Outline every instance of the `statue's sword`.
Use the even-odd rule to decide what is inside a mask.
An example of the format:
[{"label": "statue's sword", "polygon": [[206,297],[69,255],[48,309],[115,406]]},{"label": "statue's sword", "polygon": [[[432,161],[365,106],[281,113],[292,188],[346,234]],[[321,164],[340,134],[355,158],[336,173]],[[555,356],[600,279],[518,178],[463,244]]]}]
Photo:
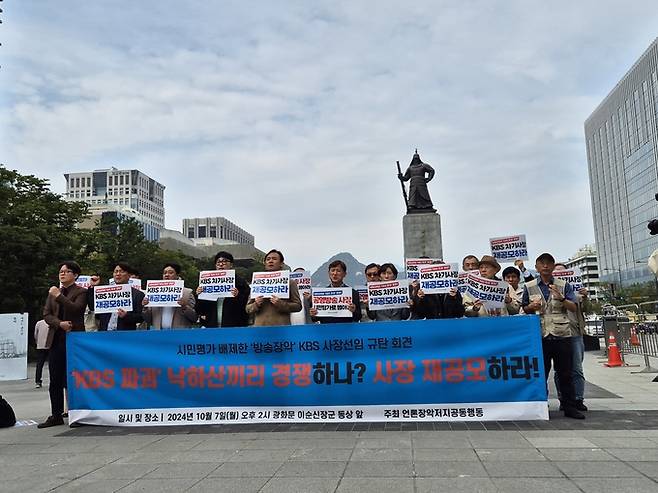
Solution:
[{"label": "statue's sword", "polygon": [[[400,181],[401,185],[406,207],[408,209],[409,206],[408,201],[407,193],[405,188],[404,183],[401,179]],[[402,174],[400,164],[397,160],[397,165],[398,173],[401,177]]]}]

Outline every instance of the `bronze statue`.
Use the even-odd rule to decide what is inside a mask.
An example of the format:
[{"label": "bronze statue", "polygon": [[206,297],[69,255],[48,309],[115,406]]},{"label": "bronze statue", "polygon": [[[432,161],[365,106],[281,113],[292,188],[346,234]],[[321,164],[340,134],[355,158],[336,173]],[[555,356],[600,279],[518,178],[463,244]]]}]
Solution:
[{"label": "bronze statue", "polygon": [[[398,178],[400,179],[407,208],[407,214],[420,213],[429,213],[436,212],[433,206],[428,190],[427,183],[431,181],[434,176],[435,171],[429,164],[422,162],[416,148],[416,151],[409,166],[403,176],[401,171],[399,161],[397,162],[398,170]],[[404,185],[404,181],[410,181],[409,192],[408,199]]]}]

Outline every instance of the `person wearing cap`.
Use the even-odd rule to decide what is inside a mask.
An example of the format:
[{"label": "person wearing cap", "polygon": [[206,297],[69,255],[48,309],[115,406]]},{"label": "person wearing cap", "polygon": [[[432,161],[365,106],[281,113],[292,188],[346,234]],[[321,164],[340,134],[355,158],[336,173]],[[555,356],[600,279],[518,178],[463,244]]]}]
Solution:
[{"label": "person wearing cap", "polygon": [[[248,316],[245,309],[250,295],[250,288],[246,281],[236,273],[235,276],[235,286],[231,291],[232,297],[219,298],[215,301],[209,300],[198,299],[198,295],[203,292],[203,287],[199,286],[196,290],[197,301],[196,308],[201,325],[208,328],[223,327],[244,327],[248,325]],[[234,258],[231,253],[224,251],[219,251],[214,258],[214,262],[216,270],[234,270]]]},{"label": "person wearing cap", "polygon": [[[146,295],[142,301],[144,321],[149,329],[154,330],[184,328],[189,328],[197,321],[197,314],[195,310],[196,301],[190,288],[184,287],[181,297],[178,301],[178,307],[148,307],[149,300]],[[163,280],[179,280],[180,276],[181,266],[175,262],[170,262],[164,265],[162,276]]]},{"label": "person wearing cap", "polygon": [[536,260],[535,266],[539,276],[535,279],[525,284],[522,302],[524,313],[540,315],[540,319],[542,335],[542,347],[545,370],[545,378],[548,379],[552,363],[558,376],[561,392],[560,403],[565,416],[576,419],[584,419],[585,415],[577,409],[573,376],[573,347],[571,342],[572,328],[568,313],[577,311],[576,298],[572,286],[563,280],[554,278],[555,259],[550,253],[542,253]]},{"label": "person wearing cap", "polygon": [[[487,309],[483,302],[470,296],[467,291],[462,296],[465,312],[465,316],[470,317],[505,316],[509,314],[506,305],[499,309]],[[484,255],[479,262],[479,268],[480,276],[488,279],[497,280],[501,280],[495,275],[500,271],[501,267],[497,260],[493,257],[488,255]]]},{"label": "person wearing cap", "polygon": [[505,300],[507,310],[510,315],[516,315],[520,313],[523,292],[523,288],[520,284],[520,280],[521,274],[517,268],[510,266],[503,270],[502,275],[503,279],[509,284],[510,288]]},{"label": "person wearing cap", "polygon": [[[302,311],[302,304],[297,284],[293,279],[289,283],[289,299],[284,299],[274,295],[270,298],[265,298],[261,295],[249,300],[246,306],[246,312],[250,315],[254,315],[254,326],[276,326],[291,325],[291,313]],[[284,262],[284,257],[282,252],[273,248],[266,254],[264,262],[265,270],[271,272],[283,270]]]}]

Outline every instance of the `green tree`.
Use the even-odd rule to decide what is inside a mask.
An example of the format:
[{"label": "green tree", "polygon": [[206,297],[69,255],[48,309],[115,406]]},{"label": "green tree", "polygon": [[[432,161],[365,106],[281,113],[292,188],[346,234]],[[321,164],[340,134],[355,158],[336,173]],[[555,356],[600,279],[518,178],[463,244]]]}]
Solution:
[{"label": "green tree", "polygon": [[87,214],[87,205],[79,202],[68,202],[49,190],[49,181],[30,175],[24,175],[0,165],[0,217],[0,256],[3,262],[0,277],[0,312],[29,312],[31,326],[39,319],[48,288],[57,283],[57,265],[61,260],[76,259],[80,240],[76,226]]}]

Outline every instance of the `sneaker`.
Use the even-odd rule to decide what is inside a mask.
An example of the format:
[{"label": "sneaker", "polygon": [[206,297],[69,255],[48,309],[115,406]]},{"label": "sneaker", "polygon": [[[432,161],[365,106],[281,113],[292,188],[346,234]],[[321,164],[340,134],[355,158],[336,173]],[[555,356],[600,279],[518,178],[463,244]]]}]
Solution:
[{"label": "sneaker", "polygon": [[42,384],[41,382],[37,382],[35,385],[35,387],[36,389],[41,388],[42,388]]},{"label": "sneaker", "polygon": [[66,412],[62,414],[62,418],[68,418],[68,412]]},{"label": "sneaker", "polygon": [[568,407],[570,408],[564,408],[564,416],[567,417],[575,419],[585,419],[585,415],[575,408]]},{"label": "sneaker", "polygon": [[49,416],[46,420],[46,421],[37,425],[37,427],[41,429],[65,424],[61,416],[57,418],[53,416]]}]

